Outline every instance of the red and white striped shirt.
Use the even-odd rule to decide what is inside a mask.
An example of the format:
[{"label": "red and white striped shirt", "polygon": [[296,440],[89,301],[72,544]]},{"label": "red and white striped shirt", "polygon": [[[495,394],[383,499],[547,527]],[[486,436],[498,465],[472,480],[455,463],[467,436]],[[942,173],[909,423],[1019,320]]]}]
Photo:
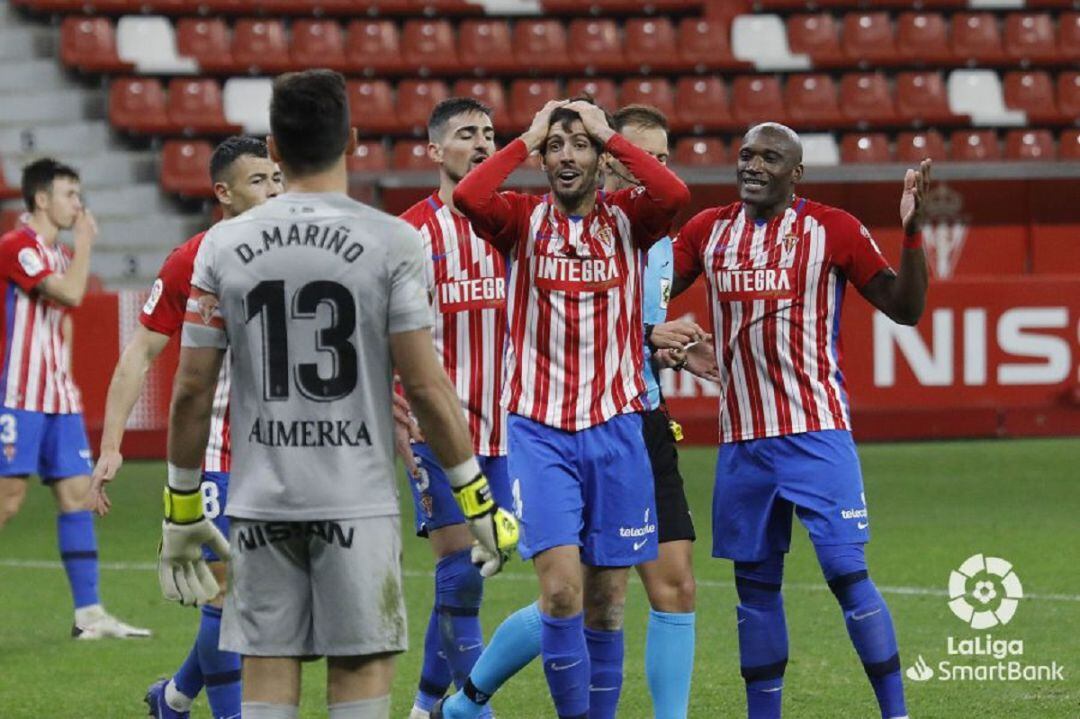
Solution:
[{"label": "red and white striped shirt", "polygon": [[889,266],[866,227],[845,211],[797,197],[790,209],[765,223],[754,223],[737,203],[700,212],[682,228],[674,245],[675,275],[687,281],[704,272],[707,285],[716,357],[720,374],[720,440],[730,442],[831,429],[850,430],[850,416],[841,365],[840,314],[847,280],[860,288]]},{"label": "red and white striped shirt", "polygon": [[[195,235],[172,251],[163,263],[139,318],[142,325],[151,331],[171,337],[178,334],[182,328],[191,289],[191,281],[196,255],[206,232]],[[209,439],[204,457],[204,470],[211,472],[229,472],[231,463],[229,423],[229,362],[227,357],[223,363],[216,388],[212,407]]]},{"label": "red and white striped shirt", "polygon": [[477,236],[468,219],[454,212],[440,200],[437,192],[407,210],[401,217],[419,230],[423,241],[426,278],[436,316],[433,328],[433,338],[445,370],[456,390],[466,416],[475,453],[484,456],[506,455],[506,412],[499,404],[504,375],[504,352],[507,334],[506,293],[507,261],[494,247]]},{"label": "red and white striped shirt", "polygon": [[38,285],[52,274],[65,272],[70,260],[70,252],[62,244],[47,244],[30,226],[22,226],[5,234],[0,240],[0,276],[4,283],[1,302],[4,325],[2,354],[3,366],[0,372],[0,395],[3,407],[44,413],[73,414],[82,412],[80,393],[73,380],[69,366],[70,348],[64,337],[63,325],[68,309],[37,292]]},{"label": "red and white striped shirt", "polygon": [[666,233],[675,214],[690,198],[685,184],[653,158],[616,134],[607,147],[644,185],[607,195],[598,192],[595,208],[585,217],[569,218],[559,211],[551,198],[497,191],[498,186],[529,155],[524,141],[516,140],[466,175],[453,195],[455,203],[471,220],[476,231],[512,260],[508,305],[511,341],[507,351],[507,380],[502,403],[509,411],[562,430],[577,431],[599,424],[619,414],[643,410],[642,284],[645,250]]}]

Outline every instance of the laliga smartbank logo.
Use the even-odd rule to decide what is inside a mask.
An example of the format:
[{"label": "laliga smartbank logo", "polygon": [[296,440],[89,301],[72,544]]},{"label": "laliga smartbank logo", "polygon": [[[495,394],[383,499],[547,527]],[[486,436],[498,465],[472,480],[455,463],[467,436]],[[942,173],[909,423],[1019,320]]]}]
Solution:
[{"label": "laliga smartbank logo", "polygon": [[[924,682],[935,678],[939,681],[1064,681],[1063,667],[1054,661],[1049,664],[1035,664],[1024,661],[1025,647],[1023,639],[995,636],[988,632],[972,637],[947,636],[945,649],[948,658],[938,662],[935,669],[920,653],[913,665],[905,671],[911,681]],[[955,616],[974,630],[981,631],[1007,625],[1013,618],[1024,595],[1021,582],[1011,563],[1001,558],[976,554],[965,560],[958,569],[951,572],[948,587],[948,607]]]}]

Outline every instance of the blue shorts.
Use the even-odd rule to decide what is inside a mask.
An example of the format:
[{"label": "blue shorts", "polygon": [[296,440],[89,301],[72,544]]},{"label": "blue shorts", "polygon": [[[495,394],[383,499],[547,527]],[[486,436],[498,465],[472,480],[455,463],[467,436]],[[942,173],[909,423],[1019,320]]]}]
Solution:
[{"label": "blue shorts", "polygon": [[52,414],[16,409],[0,408],[0,476],[13,477],[37,474],[45,483],[76,476],[90,475],[93,469],[92,456],[81,414]]},{"label": "blue shorts", "polygon": [[790,545],[793,508],[816,546],[869,542],[869,523],[859,461],[850,432],[841,430],[821,431],[723,444],[719,449],[713,500],[713,556],[748,562],[760,561],[775,553],[788,552]]},{"label": "blue shorts", "polygon": [[601,567],[631,566],[656,559],[658,550],[653,472],[642,434],[642,417],[638,414],[625,414],[578,432],[569,432],[544,425],[519,415],[511,414],[508,423],[509,459],[516,513],[523,527],[518,551],[525,560],[557,546],[579,546],[584,564]]},{"label": "blue shorts", "polygon": [[[423,442],[412,445],[414,457],[419,470],[417,477],[410,476],[410,486],[414,500],[415,528],[418,536],[427,536],[430,531],[457,524],[464,524],[466,520],[453,496],[448,478],[429,446]],[[497,505],[509,510],[513,505],[513,498],[510,491],[509,473],[506,456],[476,456],[481,470],[487,478]]]},{"label": "blue shorts", "polygon": [[[203,496],[204,510],[204,515],[222,532],[225,537],[229,537],[229,520],[225,513],[228,492],[229,472],[212,472],[204,471],[200,488]],[[202,550],[203,556],[206,561],[222,561],[217,555],[204,544]]]}]

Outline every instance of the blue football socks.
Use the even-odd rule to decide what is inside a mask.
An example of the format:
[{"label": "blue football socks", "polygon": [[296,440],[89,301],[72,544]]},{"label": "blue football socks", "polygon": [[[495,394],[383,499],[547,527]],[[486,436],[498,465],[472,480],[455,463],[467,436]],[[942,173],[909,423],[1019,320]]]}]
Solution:
[{"label": "blue football socks", "polygon": [[612,631],[595,630],[587,627],[584,629],[590,664],[590,678],[588,715],[589,719],[615,719],[623,680],[624,635],[622,630]]},{"label": "blue football socks", "polygon": [[203,688],[204,684],[202,672],[199,663],[199,647],[197,638],[186,658],[172,678],[175,688],[187,698],[194,699]]},{"label": "blue football socks", "polygon": [[741,672],[746,686],[748,719],[778,719],[781,715],[783,678],[788,658],[788,640],[785,616],[781,592],[784,556],[778,553],[761,562],[735,562],[735,583],[740,602],[737,608]]},{"label": "blue football socks", "polygon": [[98,589],[98,558],[96,538],[92,513],[86,510],[59,514],[57,518],[58,544],[62,562],[68,579],[74,603],[76,609],[100,603]]},{"label": "blue football socks", "polygon": [[208,605],[202,607],[200,625],[196,643],[200,668],[201,668],[208,701],[214,719],[231,719],[240,715],[241,709],[241,659],[239,654],[219,649],[220,630],[222,609]]},{"label": "blue football socks", "polygon": [[650,610],[646,639],[645,662],[646,677],[652,700],[655,719],[683,719],[687,717],[695,648],[695,613],[669,613]]},{"label": "blue football socks", "polygon": [[483,580],[478,569],[471,561],[471,550],[466,549],[440,559],[435,569],[436,600],[439,611],[440,644],[456,685],[461,689],[483,649],[483,638],[479,615],[483,592]]},{"label": "blue football socks", "polygon": [[590,663],[585,637],[583,612],[568,618],[552,617],[541,612],[542,627],[541,636],[541,645],[544,669],[550,691],[559,719],[588,719]]},{"label": "blue football socks", "polygon": [[442,651],[440,636],[440,620],[437,602],[432,609],[424,639],[424,649],[418,690],[414,702],[415,706],[425,711],[430,711],[433,706],[446,692],[452,681],[449,665]]}]

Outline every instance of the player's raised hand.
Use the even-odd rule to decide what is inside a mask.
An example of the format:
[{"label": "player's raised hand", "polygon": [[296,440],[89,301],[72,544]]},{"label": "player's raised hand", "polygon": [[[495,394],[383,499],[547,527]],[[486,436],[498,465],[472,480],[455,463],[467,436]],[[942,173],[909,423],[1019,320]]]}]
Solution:
[{"label": "player's raised hand", "polygon": [[578,100],[565,105],[567,109],[578,113],[587,133],[605,144],[616,132],[610,127],[604,110],[599,106],[589,102]]},{"label": "player's raised hand", "polygon": [[91,484],[88,505],[98,516],[104,517],[111,508],[111,502],[107,496],[106,485],[115,478],[123,463],[123,458],[120,452],[111,450],[102,453],[96,464],[91,477]]},{"label": "player's raised hand", "polygon": [[72,228],[74,243],[77,247],[83,247],[88,248],[92,245],[98,234],[98,229],[95,218],[90,210],[83,208],[77,215]]},{"label": "player's raised hand", "polygon": [[903,191],[900,203],[900,215],[905,234],[912,235],[921,229],[924,214],[925,200],[930,188],[932,160],[924,159],[917,170],[913,169],[908,169],[905,174]]},{"label": "player's raised hand", "polygon": [[567,104],[567,100],[551,100],[546,103],[535,115],[529,128],[521,135],[521,139],[525,142],[530,152],[538,151],[546,140],[550,124],[550,116],[557,109]]},{"label": "player's raised hand", "polygon": [[712,337],[694,321],[686,319],[679,319],[655,325],[648,340],[658,349],[683,349],[693,343],[706,341]]}]

